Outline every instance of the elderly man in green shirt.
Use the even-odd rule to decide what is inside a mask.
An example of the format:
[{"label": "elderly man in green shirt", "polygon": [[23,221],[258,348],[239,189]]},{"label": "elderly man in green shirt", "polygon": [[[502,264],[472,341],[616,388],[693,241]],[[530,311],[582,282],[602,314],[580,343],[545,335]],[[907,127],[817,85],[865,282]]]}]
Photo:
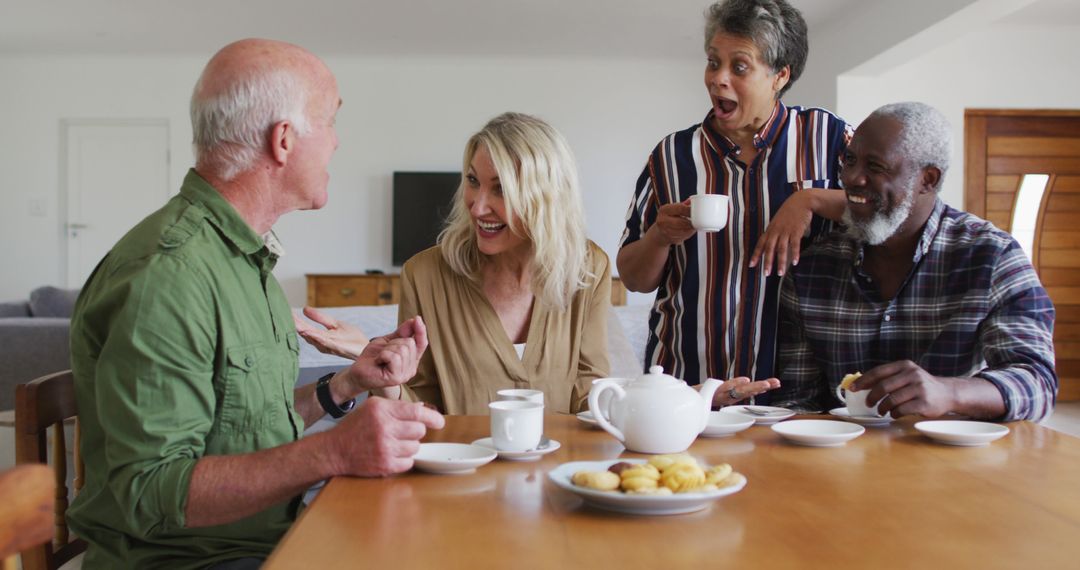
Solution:
[{"label": "elderly man in green shirt", "polygon": [[[271,272],[281,251],[270,230],[279,217],[294,210],[321,208],[327,201],[328,163],[338,144],[333,121],[341,102],[334,76],[320,59],[297,46],[265,40],[244,40],[225,47],[210,60],[196,87],[191,104],[197,164],[187,175],[179,194],[129,232],[100,263],[82,291],[73,319],[71,345],[87,483],[69,511],[70,526],[89,543],[85,568],[257,568],[295,518],[304,488],[335,475],[383,476],[407,470],[427,428],[442,428],[443,417],[417,404],[371,398],[350,413],[356,395],[370,389],[397,385],[411,378],[427,345],[426,328],[419,318],[405,322],[395,333],[372,341],[352,366],[311,386],[296,389],[299,344],[289,305]],[[327,413],[344,418],[334,429],[301,439],[303,429]]]}]

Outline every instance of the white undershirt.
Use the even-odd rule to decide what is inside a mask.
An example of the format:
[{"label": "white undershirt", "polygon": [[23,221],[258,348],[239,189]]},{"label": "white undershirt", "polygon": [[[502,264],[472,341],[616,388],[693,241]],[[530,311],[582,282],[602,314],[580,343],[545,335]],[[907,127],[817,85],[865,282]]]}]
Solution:
[{"label": "white undershirt", "polygon": [[518,356],[520,361],[523,357],[526,344],[524,343],[519,343],[513,345]]}]

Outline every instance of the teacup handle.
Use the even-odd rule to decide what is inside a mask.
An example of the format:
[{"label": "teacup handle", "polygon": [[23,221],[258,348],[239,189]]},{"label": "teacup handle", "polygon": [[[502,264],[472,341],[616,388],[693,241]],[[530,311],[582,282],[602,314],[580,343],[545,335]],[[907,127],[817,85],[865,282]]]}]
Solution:
[{"label": "teacup handle", "polygon": [[513,417],[506,417],[504,422],[502,423],[503,433],[504,438],[508,441],[512,441],[512,430],[514,422]]},{"label": "teacup handle", "polygon": [[846,404],[846,398],[843,390],[840,385],[837,385],[836,390],[836,394],[837,396],[840,401]]},{"label": "teacup handle", "polygon": [[590,390],[588,400],[590,409],[594,418],[601,427],[621,442],[625,442],[625,437],[622,431],[611,424],[610,419],[607,415],[610,414],[610,409],[601,409],[599,402],[600,395],[606,390],[614,390],[614,395],[609,406],[626,397],[626,391],[620,386],[613,382],[601,381]]}]

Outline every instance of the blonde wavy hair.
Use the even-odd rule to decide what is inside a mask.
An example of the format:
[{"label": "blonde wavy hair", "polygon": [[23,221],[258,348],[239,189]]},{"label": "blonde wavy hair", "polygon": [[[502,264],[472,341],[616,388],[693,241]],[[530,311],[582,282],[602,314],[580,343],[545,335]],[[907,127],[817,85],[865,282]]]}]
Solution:
[{"label": "blonde wavy hair", "polygon": [[533,255],[533,293],[546,306],[562,309],[568,307],[575,293],[591,284],[596,276],[589,272],[589,249],[585,233],[583,208],[575,160],[567,142],[553,127],[533,116],[517,113],[505,113],[494,118],[468,140],[463,157],[463,176],[446,227],[437,238],[444,258],[454,271],[477,282],[486,256],[478,249],[475,224],[464,200],[465,175],[470,169],[472,159],[481,145],[487,148],[500,179],[510,231],[530,241]]}]

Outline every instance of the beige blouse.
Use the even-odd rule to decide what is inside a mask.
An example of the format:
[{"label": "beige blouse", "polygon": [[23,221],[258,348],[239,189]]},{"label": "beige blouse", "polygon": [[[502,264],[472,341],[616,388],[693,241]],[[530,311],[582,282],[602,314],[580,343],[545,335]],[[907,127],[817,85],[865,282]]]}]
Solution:
[{"label": "beige blouse", "polygon": [[498,390],[509,388],[527,388],[545,391],[545,412],[576,412],[585,408],[587,395],[594,379],[608,376],[609,364],[606,351],[607,315],[610,305],[610,263],[605,253],[590,240],[590,272],[598,277],[588,288],[578,291],[567,310],[558,312],[534,302],[523,356],[519,358],[495,311],[477,284],[453,272],[444,260],[439,245],[421,252],[405,263],[401,276],[402,295],[399,310],[399,322],[417,315],[421,315],[428,329],[429,345],[419,364],[417,375],[403,387],[402,399],[431,403],[447,414],[485,415]]}]

